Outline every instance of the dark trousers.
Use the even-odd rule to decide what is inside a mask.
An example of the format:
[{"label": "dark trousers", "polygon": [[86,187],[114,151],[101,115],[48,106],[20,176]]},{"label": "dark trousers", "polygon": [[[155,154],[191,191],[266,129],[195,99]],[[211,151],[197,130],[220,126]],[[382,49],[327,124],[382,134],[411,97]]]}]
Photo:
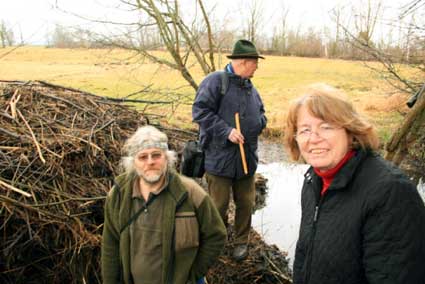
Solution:
[{"label": "dark trousers", "polygon": [[207,173],[205,175],[208,185],[208,191],[216,206],[225,224],[228,224],[227,212],[229,204],[231,190],[236,208],[235,215],[235,239],[234,244],[248,244],[249,234],[251,223],[251,217],[254,205],[255,205],[255,178],[253,176],[238,180],[214,175]]}]

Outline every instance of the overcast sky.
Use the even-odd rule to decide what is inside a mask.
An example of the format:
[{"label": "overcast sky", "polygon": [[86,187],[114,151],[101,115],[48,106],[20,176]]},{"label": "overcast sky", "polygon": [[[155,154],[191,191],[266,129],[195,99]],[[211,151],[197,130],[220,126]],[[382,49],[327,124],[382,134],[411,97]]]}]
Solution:
[{"label": "overcast sky", "polygon": [[[88,23],[60,10],[63,10],[92,18],[125,20],[123,14],[118,12],[117,6],[118,0],[0,0],[0,21],[4,20],[8,27],[13,27],[17,41],[21,41],[21,35],[25,43],[32,44],[42,44],[46,42],[47,35],[54,27],[56,23],[66,26],[80,25],[86,28],[91,28]],[[326,25],[332,25],[329,14],[330,10],[338,5],[345,7],[351,2],[358,2],[358,0],[260,0],[263,9],[264,19],[262,25],[266,31],[270,32],[281,14],[282,2],[289,11],[288,16],[288,23],[292,28],[303,27],[301,28],[313,27],[319,30]],[[203,2],[210,7],[215,6],[214,16],[220,18],[226,18],[230,23],[234,23],[236,30],[240,24],[241,14],[247,13],[250,0],[207,0]],[[410,0],[383,0],[387,14],[394,14],[396,10]],[[195,6],[196,0],[180,0],[182,6]]]}]

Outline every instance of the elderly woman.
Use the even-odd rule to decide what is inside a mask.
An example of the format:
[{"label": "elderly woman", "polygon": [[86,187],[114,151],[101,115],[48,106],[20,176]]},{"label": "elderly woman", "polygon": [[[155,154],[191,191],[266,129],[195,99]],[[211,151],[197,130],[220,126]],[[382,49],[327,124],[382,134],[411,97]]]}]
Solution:
[{"label": "elderly woman", "polygon": [[398,284],[425,284],[425,208],[414,184],[399,170],[381,158],[376,152],[379,142],[374,129],[337,90],[324,86],[312,90],[291,104],[285,129],[285,142],[291,156],[295,160],[302,159],[311,166],[306,173],[302,191],[302,214],[299,238],[297,244],[293,272],[294,284],[350,284],[381,284],[385,283]]}]

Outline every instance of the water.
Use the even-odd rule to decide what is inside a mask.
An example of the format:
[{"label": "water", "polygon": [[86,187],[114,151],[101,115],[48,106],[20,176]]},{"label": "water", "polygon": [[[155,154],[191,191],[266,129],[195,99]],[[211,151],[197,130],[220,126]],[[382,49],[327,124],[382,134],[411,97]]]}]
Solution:
[{"label": "water", "polygon": [[419,180],[418,187],[418,191],[422,198],[425,204],[425,182],[422,178]]},{"label": "water", "polygon": [[284,162],[278,163],[260,164],[257,171],[268,179],[268,196],[266,202],[266,207],[256,212],[253,216],[252,225],[257,232],[262,235],[265,241],[269,244],[275,244],[282,250],[287,252],[290,260],[290,266],[292,266],[296,242],[298,237],[301,214],[301,209],[300,200],[302,183],[304,179],[304,174],[309,166],[305,165],[297,165]]}]

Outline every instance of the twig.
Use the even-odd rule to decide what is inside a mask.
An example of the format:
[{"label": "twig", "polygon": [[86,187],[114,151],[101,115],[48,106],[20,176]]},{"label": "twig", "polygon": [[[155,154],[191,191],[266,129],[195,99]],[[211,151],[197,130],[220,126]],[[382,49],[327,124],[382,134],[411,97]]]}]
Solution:
[{"label": "twig", "polygon": [[[100,96],[84,91],[77,89],[53,84],[38,80],[37,82],[38,82],[44,85],[65,90],[73,91],[76,92],[81,93],[95,97],[99,99],[104,100],[115,102],[133,102],[138,103],[157,104],[170,104],[173,102],[167,101],[157,101],[139,100],[135,99],[117,98],[106,97]],[[46,96],[48,95],[42,94]]]},{"label": "twig", "polygon": [[94,131],[94,133],[98,133],[97,132],[102,130],[110,125],[115,122],[115,119],[113,119],[109,121],[99,128]]},{"label": "twig", "polygon": [[41,161],[42,161],[44,165],[46,162],[41,152],[40,146],[36,139],[36,138],[30,126],[23,116],[19,110],[17,110],[17,112],[22,120],[23,120],[25,124],[30,132],[36,147]]},{"label": "twig", "polygon": [[268,258],[265,254],[264,257],[279,273],[279,277],[280,276],[285,280],[291,283],[292,283],[292,280],[290,278],[283,274],[283,272]]},{"label": "twig", "polygon": [[13,52],[19,48],[23,46],[24,46],[24,44],[20,44],[18,45],[12,49],[0,55],[0,59],[4,58],[5,57],[9,54]]},{"label": "twig", "polygon": [[9,104],[11,108],[11,116],[14,118],[12,119],[16,119],[16,105],[18,102],[20,98],[19,89],[16,89],[11,99]]},{"label": "twig", "polygon": [[62,134],[61,136],[66,137],[73,138],[81,142],[83,142],[91,146],[100,151],[104,150],[103,149],[97,145],[91,142],[79,137],[68,135],[66,134]]},{"label": "twig", "polygon": [[31,197],[31,194],[30,194],[15,187],[9,184],[4,182],[1,179],[0,181],[0,185],[1,185],[7,188],[20,194],[25,196],[26,197]]},{"label": "twig", "polygon": [[0,195],[0,200],[3,200],[4,202],[13,204],[13,205],[22,207],[36,212],[49,217],[53,219],[54,220],[60,219],[64,220],[69,218],[67,216],[63,216],[63,214],[60,215],[57,213],[54,214],[47,211],[35,208],[34,208],[30,205],[28,205],[2,195]]},{"label": "twig", "polygon": [[57,85],[40,80],[35,81],[43,85],[54,88],[58,89],[67,90],[80,93],[91,96],[98,98],[102,98],[102,97],[89,92],[83,91],[79,89],[69,87],[65,87],[60,85]]},{"label": "twig", "polygon": [[147,86],[141,90],[140,90],[136,92],[131,93],[124,97],[124,99],[127,99],[132,96],[138,95],[138,94],[146,92],[151,88],[153,84],[151,84]]},{"label": "twig", "polygon": [[82,198],[70,198],[68,199],[55,202],[44,203],[40,204],[35,204],[31,206],[36,207],[40,207],[53,206],[63,204],[68,202],[77,201],[84,201],[88,202],[101,200],[105,200],[106,198],[106,196],[100,196],[100,197]]},{"label": "twig", "polygon": [[154,104],[171,104],[174,102],[172,101],[153,101],[145,100],[133,99],[115,98],[106,98],[106,97],[103,99],[109,100],[115,102],[130,102],[137,103]]},{"label": "twig", "polygon": [[2,128],[0,128],[0,132],[4,132],[3,133],[18,139],[22,137],[18,134]]},{"label": "twig", "polygon": [[0,115],[6,118],[13,120],[14,118],[14,117],[4,112],[0,112]]},{"label": "twig", "polygon": [[89,111],[81,107],[66,99],[60,97],[54,96],[49,95],[44,93],[40,93],[38,94],[52,99],[55,100],[61,101],[66,103],[72,106],[77,109],[81,110],[83,112],[87,112]]},{"label": "twig", "polygon": [[20,149],[21,149],[21,147],[5,146],[0,146],[0,150],[13,151]]}]

